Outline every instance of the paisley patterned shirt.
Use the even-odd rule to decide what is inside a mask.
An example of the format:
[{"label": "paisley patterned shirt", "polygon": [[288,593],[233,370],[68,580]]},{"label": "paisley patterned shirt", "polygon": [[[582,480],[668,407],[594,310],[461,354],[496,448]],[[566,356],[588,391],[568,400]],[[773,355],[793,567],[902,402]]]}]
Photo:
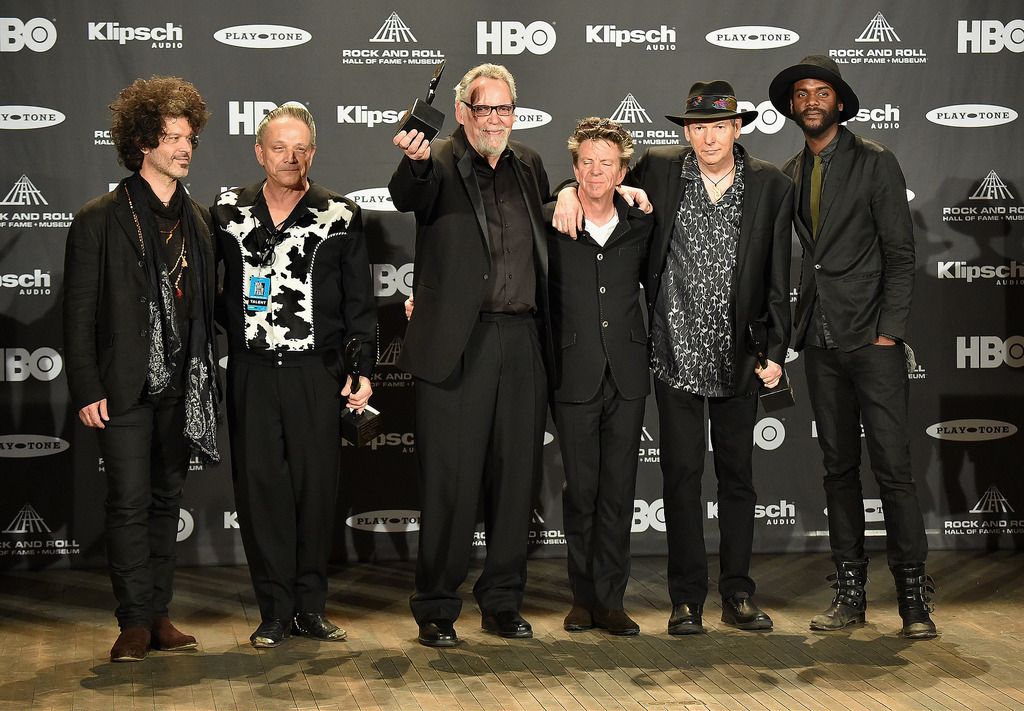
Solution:
[{"label": "paisley patterned shirt", "polygon": [[695,155],[692,151],[683,161],[682,177],[685,187],[676,217],[659,294],[651,326],[652,352],[652,369],[656,377],[677,389],[708,397],[727,397],[735,394],[733,378],[734,364],[733,293],[744,188],[744,164],[741,152],[734,148],[736,166],[733,184],[716,203],[712,203],[702,182]]}]

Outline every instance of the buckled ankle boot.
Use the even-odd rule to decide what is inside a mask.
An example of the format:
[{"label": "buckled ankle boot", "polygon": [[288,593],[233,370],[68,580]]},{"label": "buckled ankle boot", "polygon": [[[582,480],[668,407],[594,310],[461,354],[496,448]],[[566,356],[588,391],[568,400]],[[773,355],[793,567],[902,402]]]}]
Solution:
[{"label": "buckled ankle boot", "polygon": [[867,578],[868,559],[838,562],[836,573],[829,575],[827,580],[832,581],[832,587],[836,592],[830,607],[822,613],[813,617],[810,623],[810,630],[833,631],[842,629],[852,624],[861,624],[865,623],[866,599],[865,586]]},{"label": "buckled ankle boot", "polygon": [[937,630],[929,615],[933,608],[930,603],[932,595],[935,591],[934,582],[930,576],[926,575],[924,563],[910,563],[890,567],[894,577],[899,611],[903,624],[900,636],[911,639],[925,639],[937,636]]}]

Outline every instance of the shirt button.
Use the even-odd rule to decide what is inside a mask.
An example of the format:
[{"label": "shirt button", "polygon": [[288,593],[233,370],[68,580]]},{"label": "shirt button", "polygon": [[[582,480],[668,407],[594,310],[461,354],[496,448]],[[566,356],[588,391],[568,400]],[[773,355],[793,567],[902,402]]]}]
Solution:
[{"label": "shirt button", "polygon": [[143,261],[141,260],[140,259],[137,263],[139,268],[143,268],[145,266]]},{"label": "shirt button", "polygon": [[596,258],[597,258],[598,261],[602,261],[604,257],[604,255],[599,253]]},{"label": "shirt button", "polygon": [[147,302],[147,298],[144,296],[140,296],[139,298],[139,302],[141,303],[145,303]]},{"label": "shirt button", "polygon": [[483,277],[484,280],[488,280],[489,279],[489,275],[488,274],[484,274]]},{"label": "shirt button", "polygon": [[139,336],[142,337],[146,337],[147,333],[146,329],[140,329],[139,332]]},{"label": "shirt button", "polygon": [[509,273],[507,274],[507,278],[511,280],[512,279],[512,275],[513,274]]},{"label": "shirt button", "polygon": [[606,288],[602,286],[601,288],[600,286],[599,292],[602,294],[606,293]]},{"label": "shirt button", "polygon": [[608,321],[603,321],[602,324],[603,327],[606,328],[607,328],[609,324]]},{"label": "shirt button", "polygon": [[821,265],[819,264],[815,264],[814,267],[815,270],[819,270],[821,269]]}]

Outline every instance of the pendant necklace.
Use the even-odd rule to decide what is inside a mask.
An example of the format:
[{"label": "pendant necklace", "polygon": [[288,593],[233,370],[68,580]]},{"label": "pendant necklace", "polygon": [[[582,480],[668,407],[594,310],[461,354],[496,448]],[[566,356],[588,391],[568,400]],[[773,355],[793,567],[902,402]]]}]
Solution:
[{"label": "pendant necklace", "polygon": [[718,185],[731,175],[735,169],[735,162],[733,167],[723,176],[717,180],[712,179],[701,171],[698,166],[698,170],[702,176],[708,183],[708,188],[711,193],[713,202],[717,202],[723,195],[723,191],[717,187]]}]

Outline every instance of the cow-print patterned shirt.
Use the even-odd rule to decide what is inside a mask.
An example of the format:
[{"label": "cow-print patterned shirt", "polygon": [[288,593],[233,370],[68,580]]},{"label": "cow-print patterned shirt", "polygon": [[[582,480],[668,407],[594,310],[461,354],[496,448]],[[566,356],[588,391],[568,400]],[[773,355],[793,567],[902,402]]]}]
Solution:
[{"label": "cow-print patterned shirt", "polygon": [[689,153],[683,162],[682,177],[685,187],[676,218],[651,327],[653,373],[662,381],[680,390],[708,397],[725,397],[734,395],[734,348],[732,292],[737,260],[737,248],[740,232],[744,186],[744,165],[741,152],[734,147],[736,170],[733,184],[716,203],[711,202],[700,175],[694,152]]}]

